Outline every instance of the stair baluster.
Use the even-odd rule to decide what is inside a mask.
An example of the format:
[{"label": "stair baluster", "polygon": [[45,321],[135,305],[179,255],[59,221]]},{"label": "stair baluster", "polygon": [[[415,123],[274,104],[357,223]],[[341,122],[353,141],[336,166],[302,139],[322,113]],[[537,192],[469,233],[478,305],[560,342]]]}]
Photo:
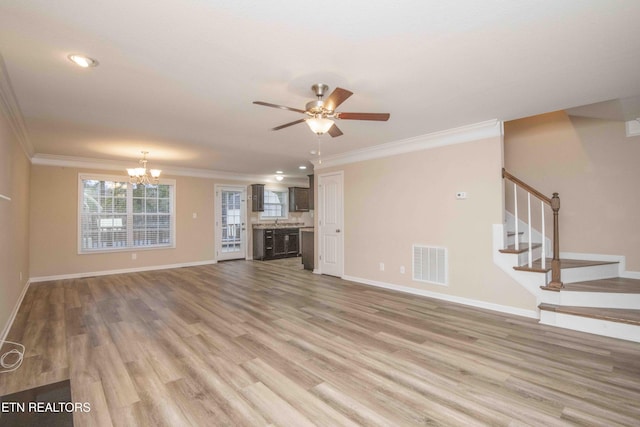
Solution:
[{"label": "stair baluster", "polygon": [[546,269],[546,240],[545,242],[544,236],[546,236],[545,225],[544,206],[545,206],[543,201],[540,202],[541,210],[541,230],[543,238],[542,246],[541,251],[541,267],[543,270]]},{"label": "stair baluster", "polygon": [[[531,212],[531,193],[527,191],[527,209],[528,221],[527,219],[528,227],[528,267],[532,269],[533,259],[532,227]],[[517,223],[517,217],[516,220]],[[544,240],[544,235],[543,238]]]},{"label": "stair baluster", "polygon": [[544,212],[545,204],[550,206],[553,213],[553,257],[551,263],[551,280],[544,288],[546,289],[559,291],[563,286],[561,279],[561,265],[559,257],[559,222],[558,215],[560,207],[560,199],[558,193],[554,193],[552,198],[547,197],[537,190],[522,181],[508,172],[503,167],[502,172],[503,179],[507,179],[513,183],[514,193],[515,238],[515,249],[519,250],[518,228],[519,224],[517,194],[518,186],[527,192],[527,211],[528,233],[528,267],[532,268],[533,260],[532,256],[533,248],[532,236],[531,205],[531,195],[537,197],[541,202],[542,247],[541,254],[541,266],[544,271],[546,268],[546,247],[545,240],[546,236]]},{"label": "stair baluster", "polygon": [[514,199],[514,214],[516,219],[515,224],[515,242],[514,246],[516,251],[519,250],[519,224],[517,220],[518,216],[518,212],[517,191],[517,185],[514,181],[513,185]]}]

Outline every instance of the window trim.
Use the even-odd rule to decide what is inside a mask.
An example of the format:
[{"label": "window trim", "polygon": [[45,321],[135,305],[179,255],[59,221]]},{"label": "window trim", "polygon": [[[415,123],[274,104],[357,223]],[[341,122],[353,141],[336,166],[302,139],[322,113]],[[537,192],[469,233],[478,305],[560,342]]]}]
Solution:
[{"label": "window trim", "polygon": [[130,252],[171,249],[175,249],[177,244],[176,215],[177,188],[175,179],[160,179],[158,183],[172,186],[172,195],[170,203],[171,226],[172,234],[172,241],[169,245],[155,246],[130,246],[114,248],[86,249],[82,249],[82,232],[83,184],[83,180],[113,181],[124,182],[130,185],[128,176],[86,173],[78,173],[77,200],[77,216],[76,220],[77,226],[77,251],[78,255],[84,255],[121,252]]},{"label": "window trim", "polygon": [[[265,187],[264,192],[266,197],[266,191],[283,193],[285,198],[285,202],[281,204],[284,208],[284,216],[268,216],[264,215],[264,212],[260,212],[260,220],[273,220],[277,219],[280,220],[284,220],[289,219],[289,198],[288,189]],[[266,201],[262,204],[266,206]]]}]

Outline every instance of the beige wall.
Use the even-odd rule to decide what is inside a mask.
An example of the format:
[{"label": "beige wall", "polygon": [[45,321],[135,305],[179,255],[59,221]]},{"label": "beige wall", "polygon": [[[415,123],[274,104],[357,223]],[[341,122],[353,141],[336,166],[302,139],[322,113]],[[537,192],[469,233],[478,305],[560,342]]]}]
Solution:
[{"label": "beige wall", "polygon": [[[114,171],[94,171],[74,168],[50,166],[33,166],[31,176],[31,277],[38,278],[62,275],[68,275],[188,263],[206,262],[215,259],[214,212],[215,184],[246,185],[238,182],[226,182],[203,178],[179,177],[165,176],[176,180],[176,247],[169,249],[141,250],[140,249],[109,253],[87,254],[78,255],[77,240],[78,173],[94,173],[114,175]],[[132,260],[132,252],[137,253],[137,260]],[[193,213],[197,213],[197,218],[193,219]]]},{"label": "beige wall", "polygon": [[29,188],[30,162],[9,128],[4,116],[0,113],[0,194],[11,198],[11,202],[0,198],[0,335],[5,330],[15,307],[29,277]]},{"label": "beige wall", "polygon": [[640,271],[640,235],[636,232],[640,227],[640,198],[636,187],[640,180],[640,136],[626,138],[624,123],[588,118],[571,117],[561,111],[505,123],[505,166],[509,171],[545,194],[559,192],[561,199],[560,222],[560,251],[596,254],[626,255],[628,271]]},{"label": "beige wall", "polygon": [[[485,140],[437,148],[318,170],[315,177],[331,171],[344,170],[344,245],[345,275],[357,278],[403,286],[527,310],[535,310],[535,298],[498,268],[492,261],[492,225],[502,223],[503,216],[501,168],[502,164],[502,143],[499,137]],[[412,281],[412,244],[420,244],[447,247],[449,255],[449,286],[442,286]],[[467,200],[455,200],[456,191],[466,191],[469,196]],[[385,271],[378,270],[381,262],[385,263]],[[400,273],[400,266],[405,266],[405,274]]]}]

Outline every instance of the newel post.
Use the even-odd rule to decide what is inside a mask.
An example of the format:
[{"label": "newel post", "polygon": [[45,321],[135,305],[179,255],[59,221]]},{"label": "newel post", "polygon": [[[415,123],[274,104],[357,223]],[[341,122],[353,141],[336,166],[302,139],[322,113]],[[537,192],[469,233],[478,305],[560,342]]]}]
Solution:
[{"label": "newel post", "polygon": [[551,200],[551,208],[553,212],[553,258],[551,263],[552,275],[551,281],[546,287],[558,290],[564,286],[561,280],[561,264],[559,256],[560,251],[559,244],[559,222],[558,215],[560,208],[560,199],[558,193],[553,193],[553,196]]}]

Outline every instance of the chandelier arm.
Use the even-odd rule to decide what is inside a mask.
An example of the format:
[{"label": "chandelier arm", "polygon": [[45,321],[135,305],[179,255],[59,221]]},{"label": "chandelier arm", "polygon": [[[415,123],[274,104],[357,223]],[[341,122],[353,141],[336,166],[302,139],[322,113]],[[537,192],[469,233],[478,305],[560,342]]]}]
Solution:
[{"label": "chandelier arm", "polygon": [[132,184],[140,184],[145,185],[158,184],[161,172],[161,170],[157,169],[150,170],[151,176],[149,175],[149,171],[147,168],[147,160],[146,156],[148,152],[142,150],[143,157],[139,160],[139,164],[142,167],[127,169],[127,173],[129,176],[129,182]]}]

